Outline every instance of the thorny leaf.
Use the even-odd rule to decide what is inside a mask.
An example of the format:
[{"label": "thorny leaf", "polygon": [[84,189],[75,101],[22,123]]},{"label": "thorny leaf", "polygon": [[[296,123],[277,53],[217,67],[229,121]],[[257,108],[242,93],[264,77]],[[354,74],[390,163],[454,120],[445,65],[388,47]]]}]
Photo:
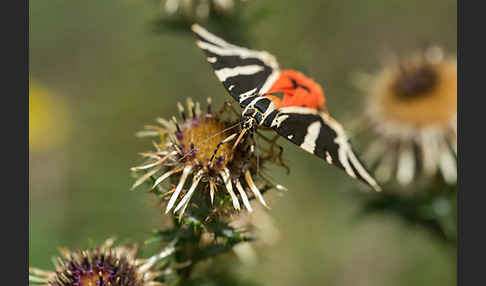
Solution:
[{"label": "thorny leaf", "polygon": [[445,185],[438,180],[436,183],[422,190],[416,190],[413,195],[404,195],[389,189],[381,193],[372,195],[368,193],[360,213],[362,215],[391,213],[396,215],[408,223],[413,224],[420,225],[430,230],[440,238],[448,242],[455,243],[457,240],[457,212],[456,201],[457,187]]}]

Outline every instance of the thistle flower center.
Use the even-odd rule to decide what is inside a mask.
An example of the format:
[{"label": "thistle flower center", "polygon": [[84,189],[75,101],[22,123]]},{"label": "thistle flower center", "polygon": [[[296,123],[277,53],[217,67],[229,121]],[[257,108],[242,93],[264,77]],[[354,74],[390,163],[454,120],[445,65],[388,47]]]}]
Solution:
[{"label": "thistle flower center", "polygon": [[97,273],[92,272],[84,273],[80,278],[80,286],[93,286],[104,285],[108,282],[112,283],[111,282],[108,277],[108,274],[102,271],[100,271]]},{"label": "thistle flower center", "polygon": [[432,67],[428,65],[424,65],[414,70],[408,70],[402,69],[401,71],[402,73],[397,80],[392,88],[394,89],[397,96],[403,99],[409,99],[415,97],[427,95],[428,93],[433,90],[438,82],[438,74]]},{"label": "thistle flower center", "polygon": [[373,91],[373,96],[370,107],[379,109],[379,121],[388,120],[408,126],[414,126],[419,128],[436,125],[447,125],[457,112],[457,68],[455,63],[451,60],[444,60],[440,62],[432,64],[424,62],[419,62],[407,61],[403,62],[401,68],[395,67],[386,68],[377,77]]},{"label": "thistle flower center", "polygon": [[64,270],[57,273],[55,280],[49,285],[62,286],[106,286],[110,285],[127,286],[131,286],[140,285],[137,275],[135,266],[125,258],[118,258],[109,254],[105,254],[89,250],[82,253],[72,253],[70,259],[63,262]]},{"label": "thistle flower center", "polygon": [[[184,123],[182,130],[182,135],[178,138],[183,148],[183,152],[186,154],[191,154],[192,159],[194,159],[204,165],[208,164],[215,151],[218,147],[218,144],[226,138],[229,134],[229,132],[221,132],[227,127],[224,123],[213,117],[200,117]],[[226,164],[229,159],[231,152],[231,148],[230,144],[221,144],[214,158],[222,163]]]}]

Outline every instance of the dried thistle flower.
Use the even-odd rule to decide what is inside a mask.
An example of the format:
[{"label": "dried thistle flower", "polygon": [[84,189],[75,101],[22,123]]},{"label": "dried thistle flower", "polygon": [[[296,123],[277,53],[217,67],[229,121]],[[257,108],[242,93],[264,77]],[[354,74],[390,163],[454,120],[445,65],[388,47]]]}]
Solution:
[{"label": "dried thistle flower", "polygon": [[133,247],[123,246],[113,247],[114,239],[108,239],[98,248],[73,251],[64,248],[58,249],[63,257],[57,257],[53,260],[55,265],[55,271],[47,271],[34,268],[29,268],[29,282],[36,285],[55,286],[149,286],[165,285],[154,280],[162,274],[153,270],[154,266],[163,259],[170,255],[175,251],[172,245],[165,249],[159,254],[147,259],[143,259],[137,258],[137,247]]},{"label": "dried thistle flower", "polygon": [[[157,119],[161,126],[148,126],[139,135],[149,135],[161,137],[160,143],[154,143],[155,151],[141,153],[141,157],[148,158],[143,165],[130,169],[134,172],[145,171],[146,173],[135,182],[132,189],[151,179],[155,180],[151,189],[159,188],[161,183],[170,177],[176,184],[170,186],[168,191],[162,189],[161,196],[166,199],[170,196],[165,212],[173,211],[178,212],[181,218],[195,193],[199,193],[203,200],[209,202],[214,207],[216,201],[221,207],[219,211],[228,211],[221,202],[230,200],[235,211],[241,209],[240,200],[248,211],[253,211],[250,200],[255,198],[267,208],[261,189],[255,182],[255,178],[263,179],[268,183],[266,187],[273,186],[280,190],[284,187],[270,183],[267,176],[263,174],[262,165],[269,161],[278,164],[282,164],[281,157],[274,152],[275,140],[269,140],[259,134],[271,144],[269,151],[262,148],[255,148],[250,137],[246,137],[232,151],[232,144],[237,134],[230,130],[239,127],[239,120],[223,120],[221,117],[228,105],[219,112],[212,112],[209,98],[207,112],[201,112],[200,104],[187,99],[188,114],[187,115],[182,104],[177,104],[182,118],[179,122],[175,117],[170,121],[163,119]],[[257,151],[266,151],[267,155],[259,157]],[[184,188],[190,176],[192,180],[188,189]]]},{"label": "dried thistle flower", "polygon": [[161,3],[163,7],[164,12],[173,17],[176,16],[180,16],[189,20],[206,20],[209,16],[212,11],[225,15],[230,15],[234,12],[237,2],[243,2],[242,0],[238,1],[239,0],[166,0]]},{"label": "dried thistle flower", "polygon": [[273,217],[263,207],[256,206],[253,212],[240,215],[231,221],[230,226],[241,233],[251,233],[251,237],[255,240],[240,243],[234,246],[233,249],[234,253],[238,256],[243,263],[256,265],[259,250],[269,246],[274,247],[281,239],[281,233]]},{"label": "dried thistle flower", "polygon": [[415,54],[396,63],[387,65],[376,76],[372,77],[362,86],[369,95],[365,117],[367,118],[365,126],[373,131],[376,136],[365,152],[365,160],[375,165],[375,174],[381,182],[389,181],[396,167],[396,178],[399,184],[406,185],[418,178],[420,174],[425,178],[436,174],[439,169],[446,182],[452,184],[456,183],[457,175],[457,64],[455,59],[444,57],[443,51],[439,47],[433,46],[420,53]]}]

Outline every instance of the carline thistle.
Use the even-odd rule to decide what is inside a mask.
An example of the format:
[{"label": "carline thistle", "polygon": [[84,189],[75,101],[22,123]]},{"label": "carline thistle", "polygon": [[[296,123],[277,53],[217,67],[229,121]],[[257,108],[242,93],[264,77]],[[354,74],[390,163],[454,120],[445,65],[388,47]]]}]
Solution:
[{"label": "carline thistle", "polygon": [[[210,98],[206,112],[201,112],[200,103],[187,99],[187,112],[182,104],[178,104],[180,115],[180,121],[174,117],[170,121],[160,118],[156,121],[161,125],[155,126],[146,126],[145,130],[140,133],[141,136],[154,136],[160,138],[160,142],[153,142],[154,151],[139,154],[148,160],[140,166],[132,168],[133,173],[144,172],[133,185],[132,189],[137,187],[143,183],[152,180],[152,189],[160,189],[160,195],[166,203],[165,213],[172,211],[179,214],[180,219],[190,204],[192,197],[197,194],[210,205],[228,211],[224,206],[224,201],[230,201],[234,210],[241,210],[241,204],[249,211],[253,210],[250,201],[255,198],[264,206],[269,207],[263,197],[263,192],[273,187],[280,190],[286,190],[283,186],[273,183],[269,176],[265,173],[265,164],[269,162],[283,167],[282,150],[275,142],[277,138],[270,139],[259,133],[256,134],[266,145],[255,143],[255,139],[251,137],[245,137],[237,146],[229,144],[235,140],[236,135],[230,131],[239,126],[239,120],[223,119],[223,115],[228,113],[230,108],[228,104],[224,104],[220,111],[213,112]],[[160,185],[169,178],[174,184],[169,183],[167,190]],[[192,176],[192,181],[186,189],[186,183]],[[264,183],[258,184],[256,179]],[[222,188],[227,192],[219,192]]]}]

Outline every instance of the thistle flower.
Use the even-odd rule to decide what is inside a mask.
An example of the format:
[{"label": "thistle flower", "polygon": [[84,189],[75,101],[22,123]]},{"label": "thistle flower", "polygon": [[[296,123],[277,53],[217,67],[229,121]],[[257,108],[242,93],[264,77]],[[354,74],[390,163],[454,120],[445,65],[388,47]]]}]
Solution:
[{"label": "thistle flower", "polygon": [[164,12],[171,16],[181,16],[184,18],[191,20],[206,20],[209,16],[212,11],[225,15],[229,15],[232,14],[235,8],[237,0],[166,0],[162,2]]},{"label": "thistle flower", "polygon": [[[182,217],[194,194],[199,192],[204,201],[209,201],[214,208],[215,201],[219,203],[230,200],[235,211],[242,209],[240,201],[249,212],[253,211],[250,200],[255,198],[262,204],[267,207],[261,190],[254,181],[257,177],[269,182],[268,178],[263,172],[262,167],[265,162],[276,162],[277,156],[273,151],[274,143],[271,149],[266,151],[268,155],[260,157],[256,154],[264,148],[255,149],[249,137],[245,137],[232,151],[232,144],[237,134],[230,130],[239,127],[239,120],[222,120],[221,116],[225,111],[212,112],[209,98],[207,112],[201,112],[200,104],[187,99],[188,114],[187,115],[182,104],[177,104],[182,118],[178,121],[175,117],[170,121],[159,118],[160,126],[148,126],[139,135],[159,136],[161,140],[159,144],[154,142],[155,151],[141,153],[141,156],[148,159],[143,165],[130,169],[134,172],[143,171],[147,172],[135,182],[132,189],[140,185],[151,178],[154,180],[152,189],[160,187],[160,184],[170,177],[176,184],[170,186],[169,191],[162,190],[161,196],[165,198],[169,197],[165,212],[174,211]],[[193,177],[188,189],[185,187],[189,177]],[[279,189],[284,189],[281,185],[269,184]]]},{"label": "thistle flower", "polygon": [[234,253],[239,257],[242,262],[249,264],[256,264],[258,255],[258,250],[270,246],[274,246],[281,240],[281,234],[273,217],[269,215],[267,211],[261,207],[257,206],[253,212],[240,215],[232,220],[230,224],[237,231],[244,233],[251,233],[251,237],[255,239],[253,241],[243,242],[236,245],[233,248]]},{"label": "thistle flower", "polygon": [[47,271],[34,268],[29,268],[29,282],[36,285],[55,286],[106,286],[110,285],[117,286],[151,286],[164,285],[154,280],[162,274],[153,270],[154,266],[160,261],[170,255],[174,252],[174,248],[170,246],[157,255],[147,259],[143,259],[137,258],[137,248],[133,247],[123,246],[113,247],[114,239],[108,239],[98,248],[73,251],[63,248],[59,250],[62,256],[54,258],[55,271]]},{"label": "thistle flower", "polygon": [[377,179],[383,182],[390,179],[396,166],[396,178],[399,184],[406,185],[410,183],[420,175],[424,178],[434,175],[439,171],[446,182],[453,185],[457,178],[457,66],[455,59],[444,57],[443,51],[435,46],[386,67],[362,86],[369,94],[369,99],[365,114],[367,130],[373,130],[374,139],[365,152],[365,160],[374,165]]}]

